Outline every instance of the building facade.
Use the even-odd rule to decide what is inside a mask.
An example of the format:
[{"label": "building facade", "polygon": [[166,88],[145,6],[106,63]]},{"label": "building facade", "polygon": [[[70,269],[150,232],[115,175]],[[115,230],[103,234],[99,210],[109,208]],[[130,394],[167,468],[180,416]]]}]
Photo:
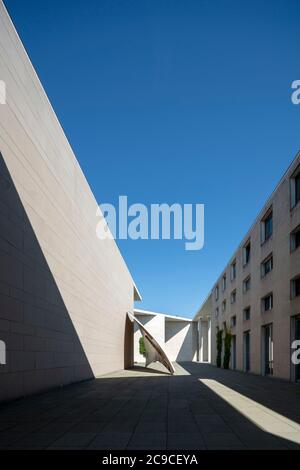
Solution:
[{"label": "building facade", "polygon": [[6,95],[0,103],[0,338],[1,350],[0,373],[0,401],[11,399],[118,370],[133,364],[133,329],[127,321],[127,311],[133,311],[134,298],[139,297],[132,278],[114,240],[99,240],[96,235],[97,217],[97,203],[14,27],[3,4],[0,0],[0,81],[5,83]]},{"label": "building facade", "polygon": [[266,375],[271,375],[293,381],[300,380],[300,367],[291,361],[292,351],[292,342],[300,339],[300,154],[298,154],[280,181],[215,284],[209,298],[213,328],[212,337],[212,362],[216,365],[216,335],[218,330],[223,332],[223,340],[226,329],[232,333],[231,350],[231,368]]}]

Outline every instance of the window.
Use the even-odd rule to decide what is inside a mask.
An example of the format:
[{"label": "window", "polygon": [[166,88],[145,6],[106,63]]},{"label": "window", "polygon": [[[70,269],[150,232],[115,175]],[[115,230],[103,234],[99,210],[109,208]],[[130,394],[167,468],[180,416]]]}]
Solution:
[{"label": "window", "polygon": [[248,263],[250,259],[251,249],[251,244],[250,240],[244,245],[243,250],[243,262],[244,266]]},{"label": "window", "polygon": [[293,251],[297,249],[300,245],[300,225],[294,229],[291,233],[290,237],[290,241],[291,251]]},{"label": "window", "polygon": [[261,273],[262,277],[265,277],[271,270],[272,272],[273,266],[273,256],[271,253],[261,264]]},{"label": "window", "polygon": [[236,326],[236,316],[232,316],[231,319],[230,325],[232,329],[233,328]]},{"label": "window", "polygon": [[226,287],[226,274],[224,274],[222,280],[222,290],[225,291]]},{"label": "window", "polygon": [[215,311],[215,313],[216,319],[218,317],[219,313],[219,308],[217,307]]},{"label": "window", "polygon": [[243,289],[244,293],[250,290],[251,284],[251,278],[249,275],[243,282]]},{"label": "window", "polygon": [[231,304],[234,304],[236,301],[236,290],[234,290],[231,292],[230,301],[231,299]]},{"label": "window", "polygon": [[215,288],[215,300],[217,301],[219,297],[219,288],[218,284]]},{"label": "window", "polygon": [[291,182],[290,186],[291,190],[291,208],[295,207],[300,200],[300,172],[299,167],[290,181]]},{"label": "window", "polygon": [[222,303],[222,312],[224,313],[226,310],[226,301],[225,299]]},{"label": "window", "polygon": [[271,236],[273,232],[273,213],[272,209],[269,209],[267,213],[264,217],[261,222],[261,239],[262,243],[266,242]]},{"label": "window", "polygon": [[248,332],[244,332],[243,339],[243,359],[244,371],[246,371],[246,372],[250,371],[250,331],[246,331]]},{"label": "window", "polygon": [[236,278],[236,261],[234,261],[233,263],[232,261],[230,272],[231,281],[235,280]]},{"label": "window", "polygon": [[248,308],[245,308],[243,312],[244,320],[245,321],[251,320],[250,319],[250,315],[251,311],[250,307],[246,307]]},{"label": "window", "polygon": [[274,325],[270,324],[268,325],[264,325],[262,328],[262,371],[263,375],[273,375],[273,365],[274,361],[273,352],[274,347],[273,342],[273,326]]},{"label": "window", "polygon": [[296,205],[299,202],[300,198],[300,174],[299,172],[295,178],[295,193]]},{"label": "window", "polygon": [[300,294],[300,278],[299,278],[294,281],[295,285],[295,296],[299,296]]},{"label": "window", "polygon": [[300,276],[297,276],[297,277],[291,280],[291,298],[292,298],[300,296]]},{"label": "window", "polygon": [[268,311],[272,309],[273,307],[273,294],[271,293],[266,296],[262,298],[262,310],[264,311]]}]

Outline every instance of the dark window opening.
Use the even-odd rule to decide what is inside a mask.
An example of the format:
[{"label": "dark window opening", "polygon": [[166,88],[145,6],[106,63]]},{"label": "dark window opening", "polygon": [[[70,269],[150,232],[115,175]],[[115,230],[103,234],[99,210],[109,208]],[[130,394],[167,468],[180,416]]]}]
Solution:
[{"label": "dark window opening", "polygon": [[245,244],[244,251],[244,262],[245,266],[249,261],[250,259],[251,249],[251,244],[249,241],[246,246]]},{"label": "dark window opening", "polygon": [[262,275],[263,277],[267,275],[269,272],[273,270],[273,256],[269,256],[264,262],[263,260],[262,267]]},{"label": "dark window opening", "polygon": [[263,309],[264,311],[268,311],[272,309],[273,307],[273,296],[274,295],[270,294],[268,295],[262,299],[262,303]]},{"label": "dark window opening", "polygon": [[250,307],[248,307],[244,309],[244,320],[246,321],[250,320]]}]

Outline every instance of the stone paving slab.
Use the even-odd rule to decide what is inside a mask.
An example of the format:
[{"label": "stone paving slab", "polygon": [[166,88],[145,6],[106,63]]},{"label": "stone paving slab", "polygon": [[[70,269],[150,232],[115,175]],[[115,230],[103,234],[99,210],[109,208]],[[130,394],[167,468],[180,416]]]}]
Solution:
[{"label": "stone paving slab", "polygon": [[152,365],[150,369],[139,367],[106,375],[90,381],[83,382],[17,401],[0,405],[0,449],[108,449],[117,450],[134,449],[153,450],[251,449],[300,449],[300,385],[278,380],[232,371],[224,371],[209,365],[194,363],[175,364],[176,374],[169,376],[159,364]]}]

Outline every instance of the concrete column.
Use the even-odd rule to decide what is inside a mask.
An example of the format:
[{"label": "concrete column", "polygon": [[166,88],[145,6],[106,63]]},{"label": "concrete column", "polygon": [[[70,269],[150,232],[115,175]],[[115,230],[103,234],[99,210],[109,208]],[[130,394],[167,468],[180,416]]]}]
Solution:
[{"label": "concrete column", "polygon": [[203,344],[202,331],[201,318],[198,322],[198,358],[199,362],[202,362],[203,360]]},{"label": "concrete column", "polygon": [[208,323],[208,362],[211,363],[211,321],[209,318]]}]

